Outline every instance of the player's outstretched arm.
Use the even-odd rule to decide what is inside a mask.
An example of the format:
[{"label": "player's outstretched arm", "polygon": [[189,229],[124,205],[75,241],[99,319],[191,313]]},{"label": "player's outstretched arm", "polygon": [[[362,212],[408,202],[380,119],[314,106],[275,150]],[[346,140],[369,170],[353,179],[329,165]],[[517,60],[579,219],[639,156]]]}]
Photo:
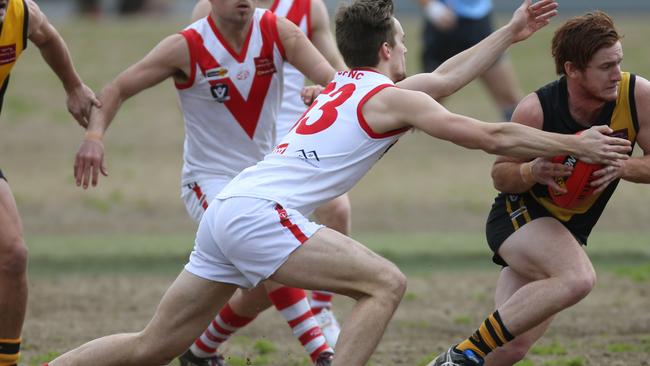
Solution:
[{"label": "player's outstretched arm", "polygon": [[488,123],[450,112],[424,93],[396,88],[388,88],[381,91],[369,100],[363,108],[364,116],[372,128],[379,133],[404,127],[414,127],[434,136],[471,149],[480,149],[492,154],[504,155],[522,158],[551,157],[557,155],[571,154],[588,163],[610,163],[627,158],[626,153],[630,151],[630,144],[628,140],[610,137],[605,134],[613,132],[606,126],[596,126],[579,135],[565,135],[546,132],[517,123]]},{"label": "player's outstretched arm", "polygon": [[61,81],[67,94],[67,107],[69,111],[82,127],[87,126],[92,106],[98,107],[101,105],[99,101],[92,90],[84,84],[75,69],[68,49],[63,39],[57,31],[49,22],[47,18],[41,11],[34,1],[27,0],[29,17],[28,37],[32,43],[38,47],[44,59]]},{"label": "player's outstretched arm", "polygon": [[104,161],[103,135],[124,101],[143,90],[153,86],[170,77],[174,77],[177,82],[184,82],[190,74],[190,64],[188,47],[183,35],[177,34],[168,37],[162,41],[144,58],[124,71],[104,87],[100,96],[102,107],[93,109],[85,137],[76,155],[74,167],[74,173],[76,184],[86,189],[89,184],[96,186],[100,172],[106,177],[107,173]]},{"label": "player's outstretched arm", "polygon": [[[566,189],[557,184],[556,178],[569,176],[572,172],[572,168],[563,164],[553,163],[549,158],[539,157],[532,160],[524,159],[519,159],[507,156],[497,156],[491,172],[494,188],[502,192],[515,193],[525,192],[530,189],[534,184],[538,183],[552,187],[555,191],[565,193]],[[514,123],[518,123],[538,129],[542,129],[543,123],[543,111],[539,99],[535,93],[532,93],[523,98],[513,113],[512,120]]]},{"label": "player's outstretched arm", "polygon": [[636,141],[638,145],[643,151],[643,156],[637,157],[633,157],[617,165],[610,165],[593,173],[595,179],[591,182],[591,186],[598,187],[593,193],[597,193],[603,190],[613,181],[619,178],[636,183],[650,183],[650,82],[647,80],[637,75],[636,78],[634,99],[636,103],[639,128],[637,132]]},{"label": "player's outstretched arm", "polygon": [[398,83],[401,88],[425,92],[433,98],[441,98],[452,94],[485,72],[488,68],[492,66],[508,47],[514,43],[525,39],[549,23],[550,18],[557,14],[557,2],[553,0],[542,0],[531,5],[531,0],[525,0],[522,4],[514,13],[510,22],[493,33],[475,46],[451,58],[431,73],[423,73],[412,76]]},{"label": "player's outstretched arm", "polygon": [[298,69],[303,75],[316,84],[325,85],[334,77],[335,71],[331,65],[315,47],[297,26],[285,18],[281,17],[277,17],[277,26],[280,39],[285,51],[287,61]]}]

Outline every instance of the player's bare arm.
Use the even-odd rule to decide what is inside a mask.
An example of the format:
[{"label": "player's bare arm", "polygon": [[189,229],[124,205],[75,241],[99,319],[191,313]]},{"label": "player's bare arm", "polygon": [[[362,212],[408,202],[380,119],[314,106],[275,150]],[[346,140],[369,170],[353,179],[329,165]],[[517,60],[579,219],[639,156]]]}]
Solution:
[{"label": "player's bare arm", "polygon": [[86,127],[92,106],[101,106],[93,91],[83,83],[80,77],[75,70],[69,51],[63,39],[57,31],[49,22],[47,18],[34,1],[26,0],[28,7],[29,16],[28,37],[33,44],[38,47],[43,58],[61,81],[67,94],[67,106],[69,111],[82,127]]},{"label": "player's bare arm", "polygon": [[284,48],[287,61],[298,69],[303,75],[316,84],[325,85],[334,77],[335,70],[298,27],[287,19],[282,17],[277,17],[277,26],[280,39]]},{"label": "player's bare arm", "polygon": [[332,34],[330,26],[330,18],[323,0],[311,0],[311,17],[312,21],[311,26],[311,41],[316,48],[338,72],[347,68],[340,53],[339,52]]},{"label": "player's bare arm", "polygon": [[171,77],[176,81],[181,83],[187,80],[190,71],[190,62],[188,46],[183,36],[177,34],[168,37],[162,41],[147,55],[141,60],[124,71],[104,87],[100,97],[102,108],[93,110],[85,138],[77,153],[74,168],[74,173],[77,186],[87,188],[89,183],[96,187],[100,171],[105,177],[107,173],[104,161],[104,148],[102,143],[103,135],[123,102],[134,95]]},{"label": "player's bare arm", "polygon": [[650,118],[648,115],[650,112],[650,82],[647,80],[637,75],[635,87],[635,98],[639,125],[639,129],[636,142],[643,152],[643,156],[637,157],[632,157],[618,166],[613,165],[607,166],[600,170],[594,172],[593,176],[597,177],[590,185],[598,187],[595,191],[595,194],[603,190],[613,181],[619,178],[636,183],[650,183]]},{"label": "player's bare arm", "polygon": [[617,160],[627,158],[626,153],[630,151],[630,144],[628,140],[606,136],[613,131],[607,126],[596,126],[579,135],[565,135],[550,133],[516,123],[488,123],[450,112],[424,93],[396,88],[386,88],[375,95],[363,107],[364,116],[372,129],[379,133],[406,127],[413,127],[421,130],[434,137],[440,138],[470,149],[480,149],[492,154],[507,155],[521,158],[548,157],[564,154],[574,155],[588,162],[610,163]]},{"label": "player's bare arm", "polygon": [[448,96],[463,87],[490,68],[510,45],[528,38],[537,31],[547,25],[552,17],[557,15],[557,2],[553,0],[543,0],[531,5],[531,0],[525,0],[522,4],[514,13],[510,22],[493,33],[475,46],[451,58],[431,73],[423,73],[412,76],[398,83],[401,88],[422,91],[436,99]]},{"label": "player's bare arm", "polygon": [[[572,173],[572,168],[563,164],[553,163],[547,158],[539,157],[529,161],[506,156],[498,156],[492,168],[492,176],[494,187],[501,192],[516,193],[524,192],[530,189],[534,184],[539,183],[549,186],[560,192],[566,192],[566,189],[558,185],[555,178],[568,176]],[[513,122],[518,123],[541,130],[543,125],[543,111],[536,93],[532,93],[523,98],[515,110],[512,118]]]}]

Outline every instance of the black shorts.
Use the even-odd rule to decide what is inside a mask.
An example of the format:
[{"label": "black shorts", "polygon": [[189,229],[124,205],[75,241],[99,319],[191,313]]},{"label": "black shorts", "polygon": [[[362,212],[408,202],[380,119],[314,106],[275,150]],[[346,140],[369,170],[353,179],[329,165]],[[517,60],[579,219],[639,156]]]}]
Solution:
[{"label": "black shorts", "polygon": [[[488,217],[486,225],[486,236],[489,247],[494,253],[492,258],[493,262],[504,267],[508,265],[503,258],[497,254],[500,247],[508,237],[525,224],[535,219],[543,217],[555,217],[540,204],[529,194],[508,194],[500,193],[495,200]],[[560,221],[582,245],[586,245],[592,226],[577,227],[565,222]]]},{"label": "black shorts", "polygon": [[7,181],[6,177],[3,175],[2,170],[0,170],[0,179],[2,179],[6,181]]},{"label": "black shorts", "polygon": [[484,18],[476,19],[465,18],[459,17],[455,28],[446,32],[442,32],[432,25],[429,21],[425,20],[422,35],[422,39],[423,47],[421,55],[424,72],[431,72],[446,60],[478,43],[492,33],[493,29],[492,25],[491,14],[487,14]]}]

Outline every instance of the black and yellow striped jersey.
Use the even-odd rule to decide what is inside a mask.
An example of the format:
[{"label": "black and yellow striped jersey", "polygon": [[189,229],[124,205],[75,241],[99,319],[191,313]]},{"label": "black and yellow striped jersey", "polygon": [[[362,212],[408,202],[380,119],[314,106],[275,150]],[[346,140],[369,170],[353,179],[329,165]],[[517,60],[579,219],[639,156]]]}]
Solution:
[{"label": "black and yellow striped jersey", "polygon": [[2,104],[9,80],[9,76],[12,69],[17,60],[27,45],[28,26],[29,14],[27,6],[24,0],[9,0],[7,6],[6,15],[3,21],[0,25],[0,80],[2,84],[0,91],[0,112],[2,108]]},{"label": "black and yellow striped jersey", "polygon": [[[638,123],[634,95],[635,75],[623,71],[619,87],[617,100],[606,104],[594,125],[607,125],[614,130],[616,136],[630,140],[634,146],[638,129]],[[588,197],[580,202],[576,207],[566,208],[557,206],[548,196],[548,188],[544,185],[536,184],[527,193],[560,221],[593,226],[600,216],[607,202],[613,193],[619,181],[615,180],[603,192]],[[567,134],[573,134],[586,128],[582,125],[578,124],[571,116],[569,111],[566,78],[562,78],[541,88],[536,91],[541,104],[544,116],[543,127],[545,131]]]}]

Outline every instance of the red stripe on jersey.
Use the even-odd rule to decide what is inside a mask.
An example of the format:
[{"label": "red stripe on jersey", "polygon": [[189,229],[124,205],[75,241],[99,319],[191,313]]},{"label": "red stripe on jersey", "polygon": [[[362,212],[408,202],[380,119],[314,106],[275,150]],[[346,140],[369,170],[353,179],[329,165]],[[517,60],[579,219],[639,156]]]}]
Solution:
[{"label": "red stripe on jersey", "polygon": [[299,26],[302,19],[306,17],[307,21],[307,36],[311,39],[311,0],[294,0],[291,7],[287,13],[286,18],[298,26]]},{"label": "red stripe on jersey", "polygon": [[393,136],[406,131],[410,128],[407,127],[394,130],[383,133],[376,133],[368,124],[363,115],[362,110],[363,105],[373,96],[383,89],[390,87],[395,87],[391,84],[383,84],[376,87],[366,94],[361,100],[358,105],[357,110],[357,115],[359,123],[363,130],[372,138],[379,139]]},{"label": "red stripe on jersey", "polygon": [[191,189],[194,191],[197,198],[201,206],[204,210],[207,210],[208,206],[208,202],[206,201],[205,196],[202,191],[200,187],[200,186],[196,183],[190,185]]},{"label": "red stripe on jersey", "polygon": [[209,25],[220,42],[224,47],[232,56],[237,62],[241,63],[245,60],[253,28],[254,17],[252,20],[243,46],[238,55],[227,41],[221,34],[214,22],[211,15],[207,17]]},{"label": "red stripe on jersey", "polygon": [[[255,73],[248,99],[244,99],[232,81],[228,78],[207,81],[213,86],[217,84],[225,84],[228,86],[230,99],[223,103],[237,121],[248,136],[252,139],[255,133],[264,104],[264,101],[268,93],[274,72]],[[207,70],[217,68],[221,66],[210,52],[205,48],[202,37],[194,29],[187,29],[188,33],[196,33],[191,37],[192,41],[191,46],[194,50],[199,67],[204,77]],[[265,32],[265,27],[261,27],[263,44],[258,58],[262,60],[269,60],[273,63],[273,39],[268,29]],[[265,14],[273,14],[269,12]]]},{"label": "red stripe on jersey", "polygon": [[185,89],[189,88],[194,84],[196,72],[197,56],[194,51],[194,48],[191,46],[193,42],[197,42],[193,38],[200,36],[198,33],[186,30],[179,33],[185,38],[187,43],[189,52],[190,60],[190,74],[187,81],[182,83],[175,82],[176,89]]},{"label": "red stripe on jersey", "polygon": [[278,5],[279,7],[280,0],[274,0],[273,4],[269,7],[269,9],[270,11],[275,13],[275,10],[276,12]]},{"label": "red stripe on jersey", "polygon": [[286,59],[286,55],[284,47],[281,41],[277,27],[277,18],[275,14],[269,11],[264,14],[260,22],[260,25],[263,33],[270,34],[274,42],[277,46],[280,53],[284,59]]},{"label": "red stripe on jersey", "polygon": [[280,218],[280,222],[284,227],[288,228],[297,240],[302,244],[308,240],[307,236],[304,234],[298,226],[291,222],[285,209],[281,205],[277,204],[275,208],[278,213]]}]

